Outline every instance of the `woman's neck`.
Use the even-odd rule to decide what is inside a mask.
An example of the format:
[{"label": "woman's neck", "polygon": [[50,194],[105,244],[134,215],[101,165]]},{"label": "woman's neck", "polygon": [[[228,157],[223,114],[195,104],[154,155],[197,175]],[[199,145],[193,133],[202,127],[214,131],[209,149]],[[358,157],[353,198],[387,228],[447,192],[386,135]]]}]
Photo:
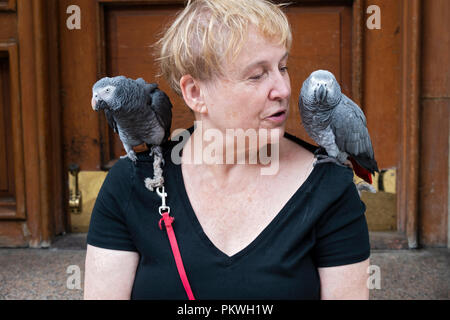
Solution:
[{"label": "woman's neck", "polygon": [[232,180],[239,180],[239,177],[245,175],[277,175],[279,167],[280,155],[285,155],[285,138],[281,137],[272,138],[271,143],[266,143],[258,146],[261,140],[267,141],[267,137],[262,137],[255,134],[254,137],[242,136],[243,129],[240,134],[224,133],[217,129],[211,129],[207,130],[197,127],[184,145],[182,155],[182,161],[183,165],[195,165],[195,171],[207,174],[212,178],[223,181]]}]

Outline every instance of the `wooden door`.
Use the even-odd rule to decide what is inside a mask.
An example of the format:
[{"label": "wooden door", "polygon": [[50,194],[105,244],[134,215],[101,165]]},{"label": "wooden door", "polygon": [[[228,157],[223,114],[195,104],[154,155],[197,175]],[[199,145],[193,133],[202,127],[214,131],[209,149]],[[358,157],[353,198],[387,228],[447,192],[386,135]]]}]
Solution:
[{"label": "wooden door", "polygon": [[[163,28],[183,6],[184,1],[172,0],[0,0],[0,129],[3,133],[0,138],[0,244],[43,246],[48,245],[55,234],[76,229],[79,215],[69,213],[69,165],[76,164],[80,169],[79,177],[89,182],[79,187],[91,195],[83,194],[82,202],[87,224],[99,184],[114,160],[123,153],[121,143],[108,127],[103,114],[93,112],[90,106],[91,86],[103,76],[125,75],[134,78],[141,77],[151,82],[156,81],[169,95],[174,105],[172,130],[192,126],[193,118],[181,99],[171,92],[166,82],[158,77],[151,48]],[[390,233],[370,233],[383,245],[394,247],[417,247],[419,183],[419,79],[421,2],[417,0],[374,0],[369,4],[378,6],[382,12],[380,30],[366,28],[368,2],[364,0],[297,0],[286,9],[292,27],[294,39],[289,65],[292,86],[291,115],[287,124],[287,131],[311,142],[301,127],[297,106],[298,94],[303,81],[314,69],[328,69],[336,75],[345,93],[358,103],[365,112],[378,163],[384,174],[394,174],[393,184],[377,194],[387,196],[380,201],[365,198],[368,207],[367,216],[371,230],[377,230],[379,203],[390,203],[390,207],[385,210],[392,220],[381,229]],[[78,17],[79,26],[70,25]],[[421,180],[429,181],[426,171]],[[429,120],[427,130],[433,132]]]}]

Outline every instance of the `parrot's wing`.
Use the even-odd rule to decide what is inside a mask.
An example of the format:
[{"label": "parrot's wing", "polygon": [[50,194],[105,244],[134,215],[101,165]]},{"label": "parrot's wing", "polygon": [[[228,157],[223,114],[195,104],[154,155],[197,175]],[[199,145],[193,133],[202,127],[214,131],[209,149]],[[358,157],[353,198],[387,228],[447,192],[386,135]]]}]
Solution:
[{"label": "parrot's wing", "polygon": [[119,133],[118,132],[117,124],[114,118],[113,113],[111,110],[105,109],[104,112],[109,125],[113,129],[115,133]]},{"label": "parrot's wing", "polygon": [[139,84],[137,85],[143,86],[146,94],[150,94],[152,91],[158,87],[157,83],[147,83],[143,78],[139,78],[135,81]]},{"label": "parrot's wing", "polygon": [[353,101],[343,94],[339,104],[335,107],[330,125],[335,135],[335,141],[340,150],[354,157],[362,166],[371,171],[378,171],[377,165],[374,159],[374,153],[366,122],[366,119],[363,112]]},{"label": "parrot's wing", "polygon": [[172,119],[172,105],[170,100],[168,96],[162,91],[155,87],[151,94],[151,107],[154,111],[159,123],[164,128],[165,132],[165,136],[164,140],[168,138],[170,134],[170,131]]}]

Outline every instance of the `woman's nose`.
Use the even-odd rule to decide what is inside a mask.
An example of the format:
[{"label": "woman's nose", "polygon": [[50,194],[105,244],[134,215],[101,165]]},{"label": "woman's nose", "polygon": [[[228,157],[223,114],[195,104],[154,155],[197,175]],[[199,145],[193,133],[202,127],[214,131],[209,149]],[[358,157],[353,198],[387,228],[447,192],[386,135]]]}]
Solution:
[{"label": "woman's nose", "polygon": [[291,93],[290,80],[288,74],[283,74],[279,72],[278,72],[274,78],[273,85],[269,95],[270,99],[277,100],[285,99],[289,97]]}]

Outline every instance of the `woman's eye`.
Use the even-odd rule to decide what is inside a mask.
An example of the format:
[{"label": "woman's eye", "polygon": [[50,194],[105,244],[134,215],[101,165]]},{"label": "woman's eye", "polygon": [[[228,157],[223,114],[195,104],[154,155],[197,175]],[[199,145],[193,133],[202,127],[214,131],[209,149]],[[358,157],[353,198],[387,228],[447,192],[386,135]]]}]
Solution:
[{"label": "woman's eye", "polygon": [[286,66],[282,66],[284,67],[280,67],[280,72],[284,72],[283,73],[288,71],[288,67]]},{"label": "woman's eye", "polygon": [[262,78],[263,74],[259,74],[254,76],[253,76],[248,79],[252,80],[258,80]]}]

